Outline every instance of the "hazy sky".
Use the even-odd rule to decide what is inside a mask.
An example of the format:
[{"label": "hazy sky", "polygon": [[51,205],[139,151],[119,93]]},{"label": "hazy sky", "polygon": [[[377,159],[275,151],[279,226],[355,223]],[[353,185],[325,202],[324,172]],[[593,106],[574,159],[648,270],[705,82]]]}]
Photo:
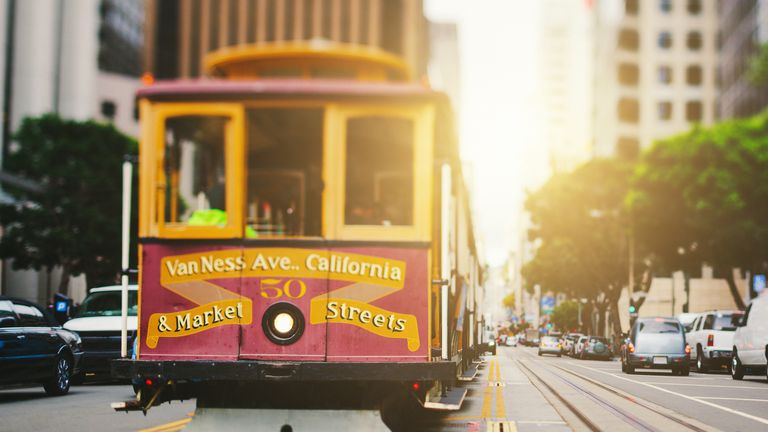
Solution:
[{"label": "hazy sky", "polygon": [[547,177],[546,149],[539,145],[538,109],[535,98],[537,65],[536,44],[538,19],[537,2],[529,0],[425,0],[425,12],[430,21],[448,21],[458,23],[461,66],[462,105],[459,109],[462,158],[473,173],[473,209],[485,260],[492,265],[500,265],[508,258],[511,250],[517,249],[520,211],[526,185],[537,184]]}]

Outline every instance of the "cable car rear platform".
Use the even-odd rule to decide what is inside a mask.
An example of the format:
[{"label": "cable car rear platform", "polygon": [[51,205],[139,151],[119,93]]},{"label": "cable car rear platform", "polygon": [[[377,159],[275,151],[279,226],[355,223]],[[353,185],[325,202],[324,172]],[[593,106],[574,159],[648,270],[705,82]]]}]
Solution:
[{"label": "cable car rear platform", "polygon": [[297,362],[244,360],[222,361],[198,360],[168,360],[162,361],[119,359],[111,361],[111,373],[114,378],[136,380],[154,377],[172,380],[239,381],[294,381],[298,382],[321,381],[454,381],[457,377],[457,363],[450,361],[416,362]]}]

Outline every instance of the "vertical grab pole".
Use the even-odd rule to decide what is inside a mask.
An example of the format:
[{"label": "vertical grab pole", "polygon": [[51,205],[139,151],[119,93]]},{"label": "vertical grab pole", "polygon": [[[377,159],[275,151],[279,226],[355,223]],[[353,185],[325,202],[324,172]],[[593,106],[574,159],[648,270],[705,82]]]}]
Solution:
[{"label": "vertical grab pole", "polygon": [[127,323],[128,301],[128,279],[130,228],[131,200],[132,164],[128,159],[123,164],[123,175],[122,230],[122,248],[121,267],[122,273],[121,280],[122,284],[121,299],[121,358],[127,358]]},{"label": "vertical grab pole", "polygon": [[450,252],[449,242],[451,191],[452,190],[451,179],[451,168],[448,163],[444,163],[441,168],[441,274],[441,278],[443,282],[441,286],[441,356],[443,360],[449,360],[448,331],[448,295],[449,289],[448,285],[451,281]]}]

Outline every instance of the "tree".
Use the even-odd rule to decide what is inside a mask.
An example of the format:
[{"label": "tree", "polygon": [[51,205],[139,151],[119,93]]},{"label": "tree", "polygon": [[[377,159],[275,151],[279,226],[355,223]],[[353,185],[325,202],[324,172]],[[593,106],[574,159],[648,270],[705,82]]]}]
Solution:
[{"label": "tree", "polygon": [[747,75],[752,84],[758,86],[763,86],[768,84],[768,44],[762,44],[755,55],[750,60],[747,72]]},{"label": "tree", "polygon": [[[545,290],[566,293],[573,297],[588,298],[599,312],[611,311],[614,335],[621,334],[617,303],[623,287],[627,285],[628,253],[628,222],[623,201],[628,191],[633,164],[619,159],[595,159],[581,166],[572,172],[555,174],[542,188],[527,196],[526,207],[530,214],[533,227],[529,232],[529,238],[539,243],[534,258],[523,267],[522,271],[528,291],[538,284]],[[605,327],[601,315],[600,328]]]},{"label": "tree", "polygon": [[58,290],[65,294],[71,276],[86,273],[89,284],[113,282],[120,271],[122,164],[124,155],[137,154],[137,143],[111,126],[91,121],[84,122],[64,120],[55,115],[45,115],[40,117],[25,119],[14,137],[16,142],[4,162],[4,169],[11,173],[39,184],[43,191],[31,192],[12,187],[7,189],[17,202],[0,206],[0,221],[5,229],[0,243],[0,257],[13,260],[13,269],[45,269],[49,271],[58,266],[63,271]]},{"label": "tree", "polygon": [[503,298],[502,302],[504,307],[508,309],[514,309],[515,305],[515,296],[514,292],[511,292]]},{"label": "tree", "polygon": [[570,331],[577,328],[579,324],[579,304],[575,301],[567,301],[559,304],[555,307],[550,318],[551,322],[561,331]]},{"label": "tree", "polygon": [[632,192],[628,195],[627,204],[634,217],[638,242],[659,267],[668,270],[683,270],[687,280],[690,270],[704,263],[711,265],[725,277],[736,305],[743,310],[744,304],[735,282],[733,270],[737,268],[748,270],[752,274],[768,270],[768,254],[764,246],[768,240],[768,227],[764,222],[768,216],[768,113],[747,119],[728,121],[707,128],[697,127],[687,133],[658,142],[643,156],[633,182]]}]

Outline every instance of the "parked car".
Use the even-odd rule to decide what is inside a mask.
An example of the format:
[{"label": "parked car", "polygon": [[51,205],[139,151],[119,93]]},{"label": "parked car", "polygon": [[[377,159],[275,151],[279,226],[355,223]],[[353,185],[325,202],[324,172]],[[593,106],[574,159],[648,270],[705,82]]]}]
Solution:
[{"label": "parked car", "polygon": [[[121,292],[122,286],[116,285],[104,287],[93,288],[81,304],[75,317],[64,324],[64,328],[78,333],[82,339],[84,354],[82,369],[82,374],[75,377],[76,382],[82,381],[86,374],[91,374],[108,376],[110,372],[109,361],[120,357],[121,349],[120,343],[122,323],[121,313],[122,301]],[[128,342],[132,341],[137,328],[138,300],[138,285],[128,285]]]},{"label": "parked car", "polygon": [[683,327],[677,319],[658,317],[654,318],[639,318],[632,327],[629,337],[624,346],[621,354],[622,372],[633,374],[637,368],[656,369],[670,369],[674,375],[689,376],[690,368],[690,357],[691,347],[687,344]]},{"label": "parked car", "polygon": [[563,351],[568,355],[572,355],[574,350],[574,343],[584,334],[578,333],[570,333],[565,335],[563,342]]},{"label": "parked car", "polygon": [[688,342],[692,349],[693,360],[699,372],[706,372],[711,368],[721,368],[730,364],[734,337],[736,326],[732,323],[744,316],[742,311],[709,311],[697,315],[693,321],[686,336]]},{"label": "parked car", "polygon": [[580,352],[580,359],[596,358],[608,360],[612,357],[609,341],[605,337],[592,336],[588,336]]},{"label": "parked car", "polygon": [[746,375],[768,374],[766,357],[768,353],[768,296],[763,295],[753,300],[747,308],[742,318],[736,323],[737,329],[734,334],[731,364],[731,374],[733,379],[740,380]]},{"label": "parked car", "polygon": [[509,346],[516,347],[518,343],[518,336],[514,335],[516,336],[508,336],[506,340],[506,345]]},{"label": "parked car", "polygon": [[585,336],[583,335],[574,341],[571,356],[574,357],[579,357],[584,347],[584,345],[587,341],[589,336]]},{"label": "parked car", "polygon": [[559,357],[561,356],[561,349],[562,347],[558,338],[553,336],[543,336],[540,341],[538,351],[538,355],[541,356],[544,354],[553,354]]},{"label": "parked car", "polygon": [[59,327],[51,315],[38,305],[24,300],[7,297],[0,297],[0,350],[0,384],[40,383],[48,395],[63,395],[69,392],[72,374],[78,373],[82,356],[81,339],[77,334]]}]

